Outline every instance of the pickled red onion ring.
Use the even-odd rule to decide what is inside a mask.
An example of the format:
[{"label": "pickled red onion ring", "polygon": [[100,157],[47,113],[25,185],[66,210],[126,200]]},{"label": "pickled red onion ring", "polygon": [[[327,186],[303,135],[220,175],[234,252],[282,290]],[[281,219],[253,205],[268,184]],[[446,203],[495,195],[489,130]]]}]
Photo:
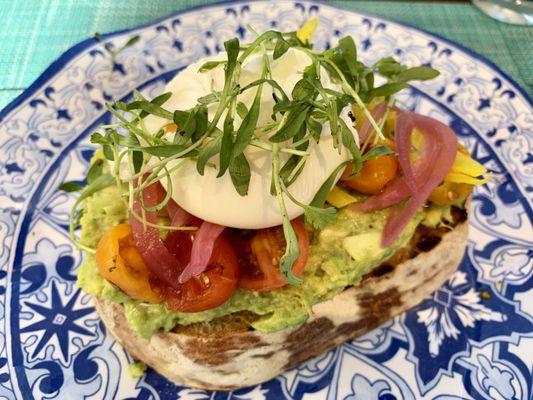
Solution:
[{"label": "pickled red onion ring", "polygon": [[167,208],[170,219],[170,225],[176,227],[186,226],[192,221],[196,218],[192,215],[179,206],[175,201],[171,199],[167,205]]},{"label": "pickled red onion ring", "polygon": [[201,225],[195,236],[192,248],[190,261],[181,274],[179,278],[179,283],[185,283],[194,276],[197,276],[203,272],[207,267],[212,254],[215,242],[226,227],[205,221]]},{"label": "pickled red onion ring", "polygon": [[414,128],[414,122],[411,115],[408,112],[397,116],[395,127],[395,140],[398,153],[398,160],[405,179],[404,178],[405,183],[410,190],[412,195],[418,198],[419,194],[417,189],[418,185],[414,175],[410,159],[411,145],[411,135]]},{"label": "pickled red onion ring", "polygon": [[[376,131],[372,126],[368,118],[363,122],[363,123],[359,132],[359,140],[361,144],[371,135]],[[379,122],[385,113],[387,105],[384,101],[375,107],[371,112],[372,117],[376,123],[380,123]]]},{"label": "pickled red onion ring", "polygon": [[[176,271],[179,267],[179,263],[176,259],[168,250],[161,239],[158,231],[155,227],[146,226],[131,214],[130,219],[135,245],[141,254],[141,256],[152,273],[165,283],[173,287],[177,287],[180,285],[178,279],[176,279]],[[145,206],[152,207],[159,203],[162,195],[164,197],[165,193],[162,187],[159,183],[155,183],[146,187],[142,192],[142,196]],[[152,223],[157,223],[157,212],[144,211],[146,221]],[[136,198],[133,204],[133,211],[138,215],[142,215],[143,209]]]},{"label": "pickled red onion ring", "polygon": [[[385,208],[396,204],[406,199],[413,193],[407,184],[405,175],[401,177],[388,184],[381,193],[370,197],[362,202],[357,203],[353,206],[355,210],[362,212],[372,211]],[[422,150],[422,154],[412,167],[414,177],[417,187],[421,185],[427,178],[430,171],[429,167],[437,155],[438,149],[435,142],[428,142]]]},{"label": "pickled red onion ring", "polygon": [[[384,230],[382,240],[382,246],[385,247],[392,245],[409,221],[417,211],[422,206],[433,191],[444,179],[451,169],[457,152],[457,139],[451,128],[432,118],[414,113],[405,113],[406,116],[405,123],[410,123],[412,120],[412,127],[418,128],[424,135],[426,140],[424,145],[423,152],[426,147],[432,147],[427,153],[436,153],[434,160],[426,156],[424,166],[420,164],[419,170],[423,168],[427,168],[427,178],[422,178],[422,173],[420,178],[413,181],[416,185],[417,196],[410,197],[407,202],[394,211],[387,223]],[[406,182],[405,186],[409,188]]]},{"label": "pickled red onion ring", "polygon": [[[396,129],[401,131],[400,136],[408,138],[415,127],[422,131],[425,141],[420,158],[412,166],[408,157],[403,160],[409,162],[409,169],[402,166],[403,176],[386,186],[383,192],[353,206],[357,211],[366,212],[385,208],[399,203],[404,200],[410,199],[394,213],[388,221],[383,234],[382,246],[388,247],[393,243],[414,214],[424,203],[432,192],[442,181],[451,169],[457,152],[457,140],[455,134],[449,127],[434,119],[414,113],[402,112],[398,118]],[[405,143],[399,145],[403,153],[406,149]],[[407,143],[410,149],[410,139]],[[416,196],[411,197],[414,191]],[[406,169],[411,171],[406,173]]]}]

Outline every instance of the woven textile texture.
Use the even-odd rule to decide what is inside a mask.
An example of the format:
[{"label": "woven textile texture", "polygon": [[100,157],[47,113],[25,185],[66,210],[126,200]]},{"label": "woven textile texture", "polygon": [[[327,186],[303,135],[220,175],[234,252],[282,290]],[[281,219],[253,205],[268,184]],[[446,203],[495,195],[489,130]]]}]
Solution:
[{"label": "woven textile texture", "polygon": [[[217,2],[212,0],[50,0],[0,0],[0,101],[0,110],[34,81],[58,56],[76,43],[91,36],[96,32],[104,33],[134,27],[188,8]],[[518,82],[529,95],[533,96],[533,29],[508,25],[492,20],[467,3],[460,4],[438,3],[367,1],[330,1],[327,3],[351,10],[376,14],[410,24],[435,33],[457,42],[487,57]]]}]

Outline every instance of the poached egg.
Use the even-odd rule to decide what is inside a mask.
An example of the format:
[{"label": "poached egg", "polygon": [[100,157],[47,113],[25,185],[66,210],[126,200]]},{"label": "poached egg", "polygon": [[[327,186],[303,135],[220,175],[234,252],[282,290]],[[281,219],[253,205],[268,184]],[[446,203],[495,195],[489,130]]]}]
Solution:
[{"label": "poached egg", "polygon": [[[217,168],[207,165],[203,176],[198,173],[195,160],[188,159],[172,161],[168,165],[169,170],[179,163],[180,167],[171,174],[172,196],[176,203],[188,212],[204,220],[225,226],[243,229],[259,229],[280,225],[283,221],[277,198],[270,191],[272,175],[272,152],[249,145],[244,151],[250,166],[251,176],[247,196],[238,195],[228,172],[218,178],[218,154],[208,161]],[[308,149],[309,156],[300,174],[287,190],[302,203],[308,204],[326,180],[341,163],[351,158],[350,153],[342,145],[340,151],[334,148],[329,123],[323,125],[319,143],[311,140]],[[207,61],[228,59],[224,52],[216,56],[197,61],[180,72],[167,84],[165,91],[173,94],[162,107],[171,110],[187,110],[195,106],[198,98],[223,89],[224,83],[224,69],[221,65],[207,72],[198,72],[199,68]],[[273,61],[272,52],[268,54],[273,78],[289,96],[294,86],[302,77],[304,69],[313,62],[304,51],[292,48],[279,58]],[[261,52],[249,56],[242,64],[239,82],[241,87],[260,78],[264,66]],[[271,122],[272,109],[275,104],[271,85],[265,84],[262,91],[258,126]],[[170,121],[150,114],[145,120],[146,128],[154,135]],[[285,205],[290,220],[303,214],[303,209],[284,196]],[[332,82],[327,72],[323,68],[320,72],[323,87],[342,92],[341,86]],[[238,96],[238,100],[250,108],[258,87],[247,90]],[[351,129],[357,144],[358,137],[348,114],[348,106],[339,115]],[[218,103],[208,105],[209,120],[213,117]],[[280,166],[289,158],[290,154],[280,153]],[[242,121],[236,114],[234,126],[236,130]],[[168,181],[164,177],[160,182],[168,191]],[[219,121],[218,127],[222,128],[225,115]]]}]

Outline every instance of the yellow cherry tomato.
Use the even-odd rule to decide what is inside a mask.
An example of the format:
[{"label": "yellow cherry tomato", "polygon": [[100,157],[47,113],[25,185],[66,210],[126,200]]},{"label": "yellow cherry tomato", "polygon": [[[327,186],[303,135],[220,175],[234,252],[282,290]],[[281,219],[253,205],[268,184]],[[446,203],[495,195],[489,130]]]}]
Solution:
[{"label": "yellow cherry tomato", "polygon": [[159,296],[151,289],[149,281],[149,271],[134,243],[131,226],[127,224],[120,224],[110,229],[100,240],[97,247],[96,256],[96,262],[101,275],[131,297],[138,300],[153,303],[157,303],[161,301]]},{"label": "yellow cherry tomato", "polygon": [[349,177],[353,172],[353,167],[348,165],[341,178],[343,184],[363,194],[371,195],[379,193],[384,188],[386,184],[393,180],[397,173],[398,167],[397,157],[394,155],[385,155],[372,158],[364,162],[360,174],[352,178]]},{"label": "yellow cherry tomato", "polygon": [[[345,170],[341,178],[341,182],[345,185],[363,194],[370,195],[377,194],[391,181],[396,177],[398,170],[398,161],[397,156],[393,154],[374,157],[364,162],[361,171],[357,176],[350,178],[353,173],[353,166],[349,165]],[[396,150],[395,144],[392,140],[386,139],[377,145],[385,145],[394,150]]]}]

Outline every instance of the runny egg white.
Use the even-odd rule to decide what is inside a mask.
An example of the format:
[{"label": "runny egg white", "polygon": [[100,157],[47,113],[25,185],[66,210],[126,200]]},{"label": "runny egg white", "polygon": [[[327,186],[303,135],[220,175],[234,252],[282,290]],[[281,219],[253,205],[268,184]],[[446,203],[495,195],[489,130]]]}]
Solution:
[{"label": "runny egg white", "polygon": [[[197,172],[195,160],[180,160],[181,166],[171,175],[172,197],[180,206],[190,213],[204,220],[226,226],[244,229],[259,229],[282,224],[282,218],[277,198],[270,193],[272,170],[272,155],[270,151],[248,146],[244,152],[250,165],[251,175],[248,194],[244,196],[239,195],[235,189],[228,171],[224,176],[217,178],[218,168],[207,166],[203,176]],[[343,147],[340,153],[334,147],[330,129],[327,123],[323,126],[319,144],[312,141],[308,149],[309,155],[304,168],[289,190],[294,197],[303,203],[308,204],[322,185],[338,165],[350,158],[348,151]],[[224,83],[224,68],[220,66],[207,72],[197,72],[208,59],[202,59],[183,70],[167,85],[165,92],[171,92],[172,96],[163,106],[169,110],[186,110],[196,106],[198,98],[213,92],[222,90]],[[296,82],[301,79],[305,67],[311,64],[309,56],[303,51],[291,48],[281,57],[275,60],[269,55],[273,77],[289,96]],[[263,65],[262,54],[255,54],[246,59],[241,68],[240,83],[241,87],[260,78]],[[271,122],[272,109],[275,103],[270,85],[264,85],[262,93],[258,126]],[[145,121],[147,129],[154,134],[169,121],[150,115]],[[284,196],[288,214],[291,219],[303,214],[303,209]],[[238,101],[242,101],[249,109],[257,90],[253,88],[239,95]],[[326,71],[321,71],[321,79],[323,87],[341,91],[340,86],[332,82]],[[347,107],[340,114],[350,128],[353,125],[349,117]],[[208,109],[209,119],[213,117],[217,104],[210,104]],[[218,167],[218,155],[215,155],[209,162]],[[226,55],[222,53],[208,60],[225,59]],[[288,154],[281,154],[281,166],[288,157]],[[235,122],[235,130],[240,124],[241,120],[236,115]],[[168,180],[163,178],[162,184],[168,191]],[[219,129],[222,125],[224,115],[219,122]],[[352,132],[357,142],[355,128]],[[169,168],[176,164],[169,164]]]}]

